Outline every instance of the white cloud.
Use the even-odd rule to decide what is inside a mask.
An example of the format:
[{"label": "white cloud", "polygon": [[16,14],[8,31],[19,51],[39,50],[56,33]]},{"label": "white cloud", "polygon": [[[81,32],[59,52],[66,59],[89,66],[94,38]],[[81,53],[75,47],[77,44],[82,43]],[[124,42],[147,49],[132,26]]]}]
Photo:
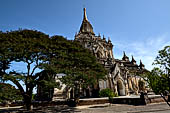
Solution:
[{"label": "white cloud", "polygon": [[158,54],[158,51],[162,49],[167,45],[170,45],[170,37],[169,39],[170,35],[168,33],[164,33],[164,34],[157,36],[148,37],[148,38],[145,37],[143,38],[148,40],[141,41],[137,41],[129,42],[131,41],[126,42],[121,40],[122,41],[114,41],[115,45],[114,47],[121,52],[117,53],[114,52],[115,58],[120,58],[118,59],[122,58],[122,53],[122,51],[126,51],[126,53],[130,58],[131,60],[131,55],[133,55],[139,65],[139,60],[141,59],[143,63],[144,63],[146,68],[150,70],[154,67],[152,64],[153,63],[155,58]]}]

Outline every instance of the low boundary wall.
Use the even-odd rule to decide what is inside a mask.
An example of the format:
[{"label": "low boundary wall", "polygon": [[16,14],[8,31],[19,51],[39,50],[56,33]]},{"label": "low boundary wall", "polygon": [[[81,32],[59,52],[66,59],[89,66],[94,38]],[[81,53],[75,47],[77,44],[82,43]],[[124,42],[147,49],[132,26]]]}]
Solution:
[{"label": "low boundary wall", "polygon": [[[93,98],[79,99],[79,101],[76,105],[73,100],[71,101],[64,100],[52,101],[35,101],[33,102],[33,106],[47,106],[64,105],[68,105],[73,107],[74,106],[92,105],[97,104],[111,103],[114,104],[121,104],[138,105],[144,105],[152,103],[165,102],[163,98],[159,95],[151,95],[147,96],[144,96],[146,97],[142,98],[139,96],[123,96],[111,98],[109,99],[108,97],[102,98]],[[22,106],[23,104],[23,102],[18,102],[20,103],[12,103],[7,105],[11,107],[16,106]],[[165,99],[168,100],[168,96],[166,96]],[[4,106],[5,105],[0,105],[0,106]]]}]

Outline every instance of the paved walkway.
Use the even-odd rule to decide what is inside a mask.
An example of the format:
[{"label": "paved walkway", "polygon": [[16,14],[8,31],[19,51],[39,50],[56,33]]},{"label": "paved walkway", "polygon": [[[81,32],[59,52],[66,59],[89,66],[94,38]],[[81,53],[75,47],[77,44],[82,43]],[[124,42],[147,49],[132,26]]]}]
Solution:
[{"label": "paved walkway", "polygon": [[145,106],[136,106],[130,105],[114,104],[110,105],[110,104],[101,105],[97,105],[89,106],[85,108],[85,105],[84,108],[80,106],[77,109],[81,110],[81,113],[170,113],[170,107],[165,103],[157,103],[155,104],[149,104]]},{"label": "paved walkway", "polygon": [[[165,103],[161,103],[151,104],[144,106],[139,106],[127,105],[117,104],[113,104],[105,103],[107,104],[92,105],[84,106],[80,106],[73,108],[66,106],[61,106],[45,107],[41,108],[41,107],[34,109],[34,112],[37,113],[64,113],[62,112],[69,113],[170,113],[170,107]],[[20,107],[12,107],[6,108],[8,107],[0,108],[0,113],[9,113],[24,112],[26,113],[26,111],[19,106]]]}]

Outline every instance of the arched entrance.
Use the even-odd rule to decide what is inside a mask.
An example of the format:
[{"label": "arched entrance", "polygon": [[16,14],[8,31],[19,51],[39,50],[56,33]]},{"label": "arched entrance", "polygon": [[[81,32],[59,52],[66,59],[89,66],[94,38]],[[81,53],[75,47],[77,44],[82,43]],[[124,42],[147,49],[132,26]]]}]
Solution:
[{"label": "arched entrance", "polygon": [[117,82],[117,91],[119,96],[125,96],[125,87],[122,80],[120,78]]}]

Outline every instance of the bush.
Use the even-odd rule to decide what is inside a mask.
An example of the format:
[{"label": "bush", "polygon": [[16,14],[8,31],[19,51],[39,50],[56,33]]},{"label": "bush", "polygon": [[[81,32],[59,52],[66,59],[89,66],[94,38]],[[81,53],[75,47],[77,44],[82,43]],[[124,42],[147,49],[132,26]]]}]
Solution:
[{"label": "bush", "polygon": [[114,93],[111,89],[107,88],[106,89],[102,89],[99,93],[99,96],[102,97],[117,97],[118,95]]},{"label": "bush", "polygon": [[0,102],[2,102],[11,101],[9,102],[16,100],[22,100],[23,99],[21,93],[20,95],[20,91],[13,86],[7,83],[0,83]]}]

